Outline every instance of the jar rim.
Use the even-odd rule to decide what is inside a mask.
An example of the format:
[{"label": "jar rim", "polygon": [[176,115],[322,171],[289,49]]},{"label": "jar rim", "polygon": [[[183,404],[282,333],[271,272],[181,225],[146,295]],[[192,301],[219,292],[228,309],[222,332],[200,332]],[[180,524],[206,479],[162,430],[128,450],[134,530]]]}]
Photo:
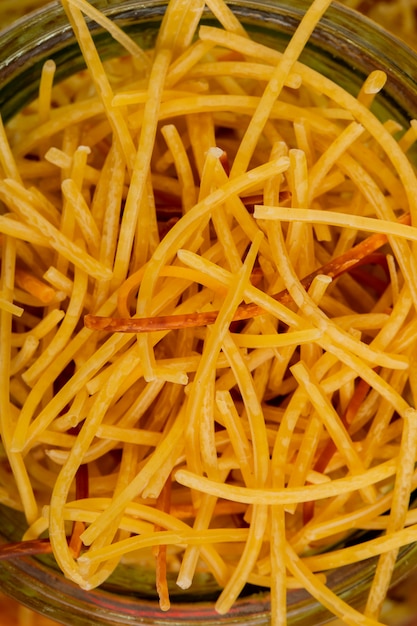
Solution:
[{"label": "jar rim", "polygon": [[[386,97],[392,100],[393,109],[400,107],[403,117],[410,119],[417,118],[417,99],[409,94],[417,90],[417,79],[415,71],[417,64],[417,52],[396,36],[358,11],[342,4],[331,4],[317,25],[306,47],[309,51],[315,46],[337,56],[339,63],[347,63],[357,71],[362,81],[371,70],[381,69],[387,73]],[[39,78],[41,67],[51,53],[59,54],[65,46],[74,41],[72,29],[59,0],[54,0],[43,7],[21,18],[0,32],[0,82],[2,86],[0,97],[0,112],[5,122],[21,108],[22,102],[17,105],[7,103],[12,97],[11,91],[18,87],[14,79],[17,73],[22,84],[34,79],[35,72]],[[287,28],[288,38],[309,5],[309,0],[295,0],[290,3],[285,0],[227,0],[230,7],[248,24],[261,22],[264,27]],[[167,4],[167,0],[92,0],[92,4],[107,16],[124,26],[133,19],[138,20],[161,17]],[[97,33],[101,28],[90,21],[90,27]],[[38,54],[34,59],[33,52],[36,47]],[[57,79],[62,78],[58,66]]]}]

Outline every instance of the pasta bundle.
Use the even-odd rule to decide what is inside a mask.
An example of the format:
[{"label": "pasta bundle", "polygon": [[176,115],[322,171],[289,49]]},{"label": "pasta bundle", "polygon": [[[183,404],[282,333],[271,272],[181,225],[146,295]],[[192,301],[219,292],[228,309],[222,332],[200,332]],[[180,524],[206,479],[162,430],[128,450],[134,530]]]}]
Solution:
[{"label": "pasta bundle", "polygon": [[[330,0],[314,0],[283,53],[252,40],[223,0],[170,0],[153,50],[145,51],[85,0],[62,0],[82,51],[88,69],[55,85],[53,60],[44,65],[38,98],[0,131],[1,268],[0,351],[1,502],[25,513],[28,528],[23,541],[35,541],[45,534],[63,574],[86,590],[102,585],[122,561],[144,562],[154,571],[161,610],[170,609],[168,577],[183,589],[191,588],[197,572],[208,572],[221,588],[215,610],[226,614],[248,583],[271,591],[271,623],[284,626],[287,590],[302,587],[347,624],[376,625],[400,547],[417,542],[417,514],[408,504],[416,486],[417,398],[416,323],[417,291],[416,230],[417,176],[407,153],[415,142],[415,123],[405,130],[392,120],[381,122],[371,111],[374,96],[385,86],[385,73],[372,72],[356,96],[297,60]],[[379,559],[366,608],[360,614],[325,585],[326,571],[377,555]],[[85,16],[100,23],[126,49],[126,56],[102,62],[87,27]],[[379,537],[355,543],[354,532],[380,530]],[[206,7],[216,16],[218,27],[199,24]]]}]

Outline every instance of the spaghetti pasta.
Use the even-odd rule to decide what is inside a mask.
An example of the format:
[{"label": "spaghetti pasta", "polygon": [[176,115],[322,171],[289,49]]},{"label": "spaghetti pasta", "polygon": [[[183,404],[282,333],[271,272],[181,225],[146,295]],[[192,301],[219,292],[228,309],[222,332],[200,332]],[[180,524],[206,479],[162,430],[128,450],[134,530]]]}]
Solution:
[{"label": "spaghetti pasta", "polygon": [[[102,584],[125,563],[142,559],[153,573],[161,610],[169,611],[172,586],[193,590],[202,572],[217,583],[216,612],[226,614],[249,583],[270,590],[272,625],[285,626],[287,597],[293,588],[303,588],[347,624],[377,624],[400,548],[417,541],[416,514],[408,505],[417,481],[415,318],[417,303],[416,256],[417,173],[408,153],[416,139],[413,121],[398,139],[398,122],[378,119],[370,108],[388,79],[384,71],[372,72],[355,97],[299,58],[330,0],[313,0],[286,48],[281,53],[253,40],[223,0],[169,0],[153,50],[145,50],[85,0],[61,0],[86,62],[87,70],[54,85],[55,63],[45,64],[38,99],[0,129],[1,270],[0,285],[0,424],[2,441],[0,500],[23,511],[28,528],[23,538],[33,550],[40,535],[47,533],[53,555],[64,575],[87,591]],[[367,605],[362,613],[337,596],[326,583],[327,571],[373,557],[379,558]],[[101,59],[86,21],[97,21],[123,48],[124,57]],[[356,540],[356,531],[379,530],[381,536]],[[200,23],[206,8],[216,17],[218,26]]]}]

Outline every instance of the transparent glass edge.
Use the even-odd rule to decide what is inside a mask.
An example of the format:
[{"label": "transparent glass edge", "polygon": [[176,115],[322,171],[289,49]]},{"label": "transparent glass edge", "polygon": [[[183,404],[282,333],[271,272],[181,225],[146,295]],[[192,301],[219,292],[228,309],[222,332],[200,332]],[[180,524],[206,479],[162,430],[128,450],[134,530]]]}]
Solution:
[{"label": "transparent glass edge", "polygon": [[[319,44],[322,51],[326,48],[343,63],[343,59],[349,59],[346,63],[360,74],[358,81],[373,69],[383,69],[389,76],[384,92],[386,100],[391,100],[393,116],[396,108],[401,107],[401,116],[410,119],[417,118],[417,98],[409,96],[410,91],[417,91],[417,81],[415,69],[417,65],[417,54],[397,38],[357,12],[342,5],[330,6],[313,33],[309,45]],[[55,0],[43,9],[34,12],[0,34],[0,112],[6,122],[31,98],[35,97],[43,63],[51,56],[58,60],[57,80],[65,77],[61,68],[73,65],[75,71],[83,67],[69,22],[59,1]],[[229,4],[248,24],[261,13],[263,22],[266,28],[289,23],[292,28],[301,17],[309,5],[309,0],[296,0],[290,3],[277,0],[260,0],[256,2],[249,0],[229,0]],[[164,12],[165,0],[92,0],[94,5],[122,25],[126,23],[128,15],[143,19],[145,13],[154,14],[155,19]],[[62,52],[71,44],[66,57]],[[101,30],[92,24],[95,34]],[[32,55],[35,47],[38,51],[37,55]],[[391,53],[395,49],[395,63]]]}]

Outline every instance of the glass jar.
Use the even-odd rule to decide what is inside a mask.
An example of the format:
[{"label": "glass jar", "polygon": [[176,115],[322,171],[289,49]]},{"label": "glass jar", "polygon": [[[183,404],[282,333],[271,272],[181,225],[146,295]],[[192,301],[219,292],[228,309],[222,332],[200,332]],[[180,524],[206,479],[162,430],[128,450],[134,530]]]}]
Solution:
[{"label": "glass jar", "polygon": [[[65,624],[80,625],[179,624],[193,626],[203,622],[208,626],[228,624],[265,625],[269,623],[269,595],[264,591],[249,587],[227,615],[219,616],[214,612],[212,600],[218,591],[212,581],[203,578],[194,586],[192,594],[180,593],[172,595],[172,608],[167,614],[160,611],[156,597],[152,597],[153,582],[148,572],[140,572],[127,566],[122,567],[100,588],[87,592],[65,579],[50,556],[37,557],[22,557],[0,562],[0,586],[3,591],[29,607]],[[401,123],[417,117],[416,54],[392,36],[359,14],[340,5],[330,7],[316,28],[302,56],[301,60],[337,82],[353,94],[357,93],[364,79],[372,70],[383,69],[388,75],[387,85],[375,100],[375,110],[382,119],[389,117]],[[18,21],[0,34],[0,112],[5,122],[36,97],[42,65],[52,57],[57,65],[56,80],[62,79],[84,68],[83,59],[67,19],[58,1]],[[254,39],[277,49],[283,49],[309,4],[308,0],[232,0],[228,3]],[[166,0],[94,0],[93,4],[146,48],[152,47],[167,4]],[[364,562],[341,568],[328,574],[328,586],[352,606],[363,606],[376,566],[376,557]],[[291,590],[288,595],[288,625],[295,626],[323,624],[333,619],[329,612],[302,590]],[[0,505],[0,536],[2,542],[20,540],[25,527],[23,516]],[[397,583],[417,565],[417,544],[401,548],[392,583]],[[91,24],[97,48],[103,58],[114,58],[121,51],[117,43],[96,24]],[[208,12],[204,18],[204,23],[213,24],[213,19]]]}]

